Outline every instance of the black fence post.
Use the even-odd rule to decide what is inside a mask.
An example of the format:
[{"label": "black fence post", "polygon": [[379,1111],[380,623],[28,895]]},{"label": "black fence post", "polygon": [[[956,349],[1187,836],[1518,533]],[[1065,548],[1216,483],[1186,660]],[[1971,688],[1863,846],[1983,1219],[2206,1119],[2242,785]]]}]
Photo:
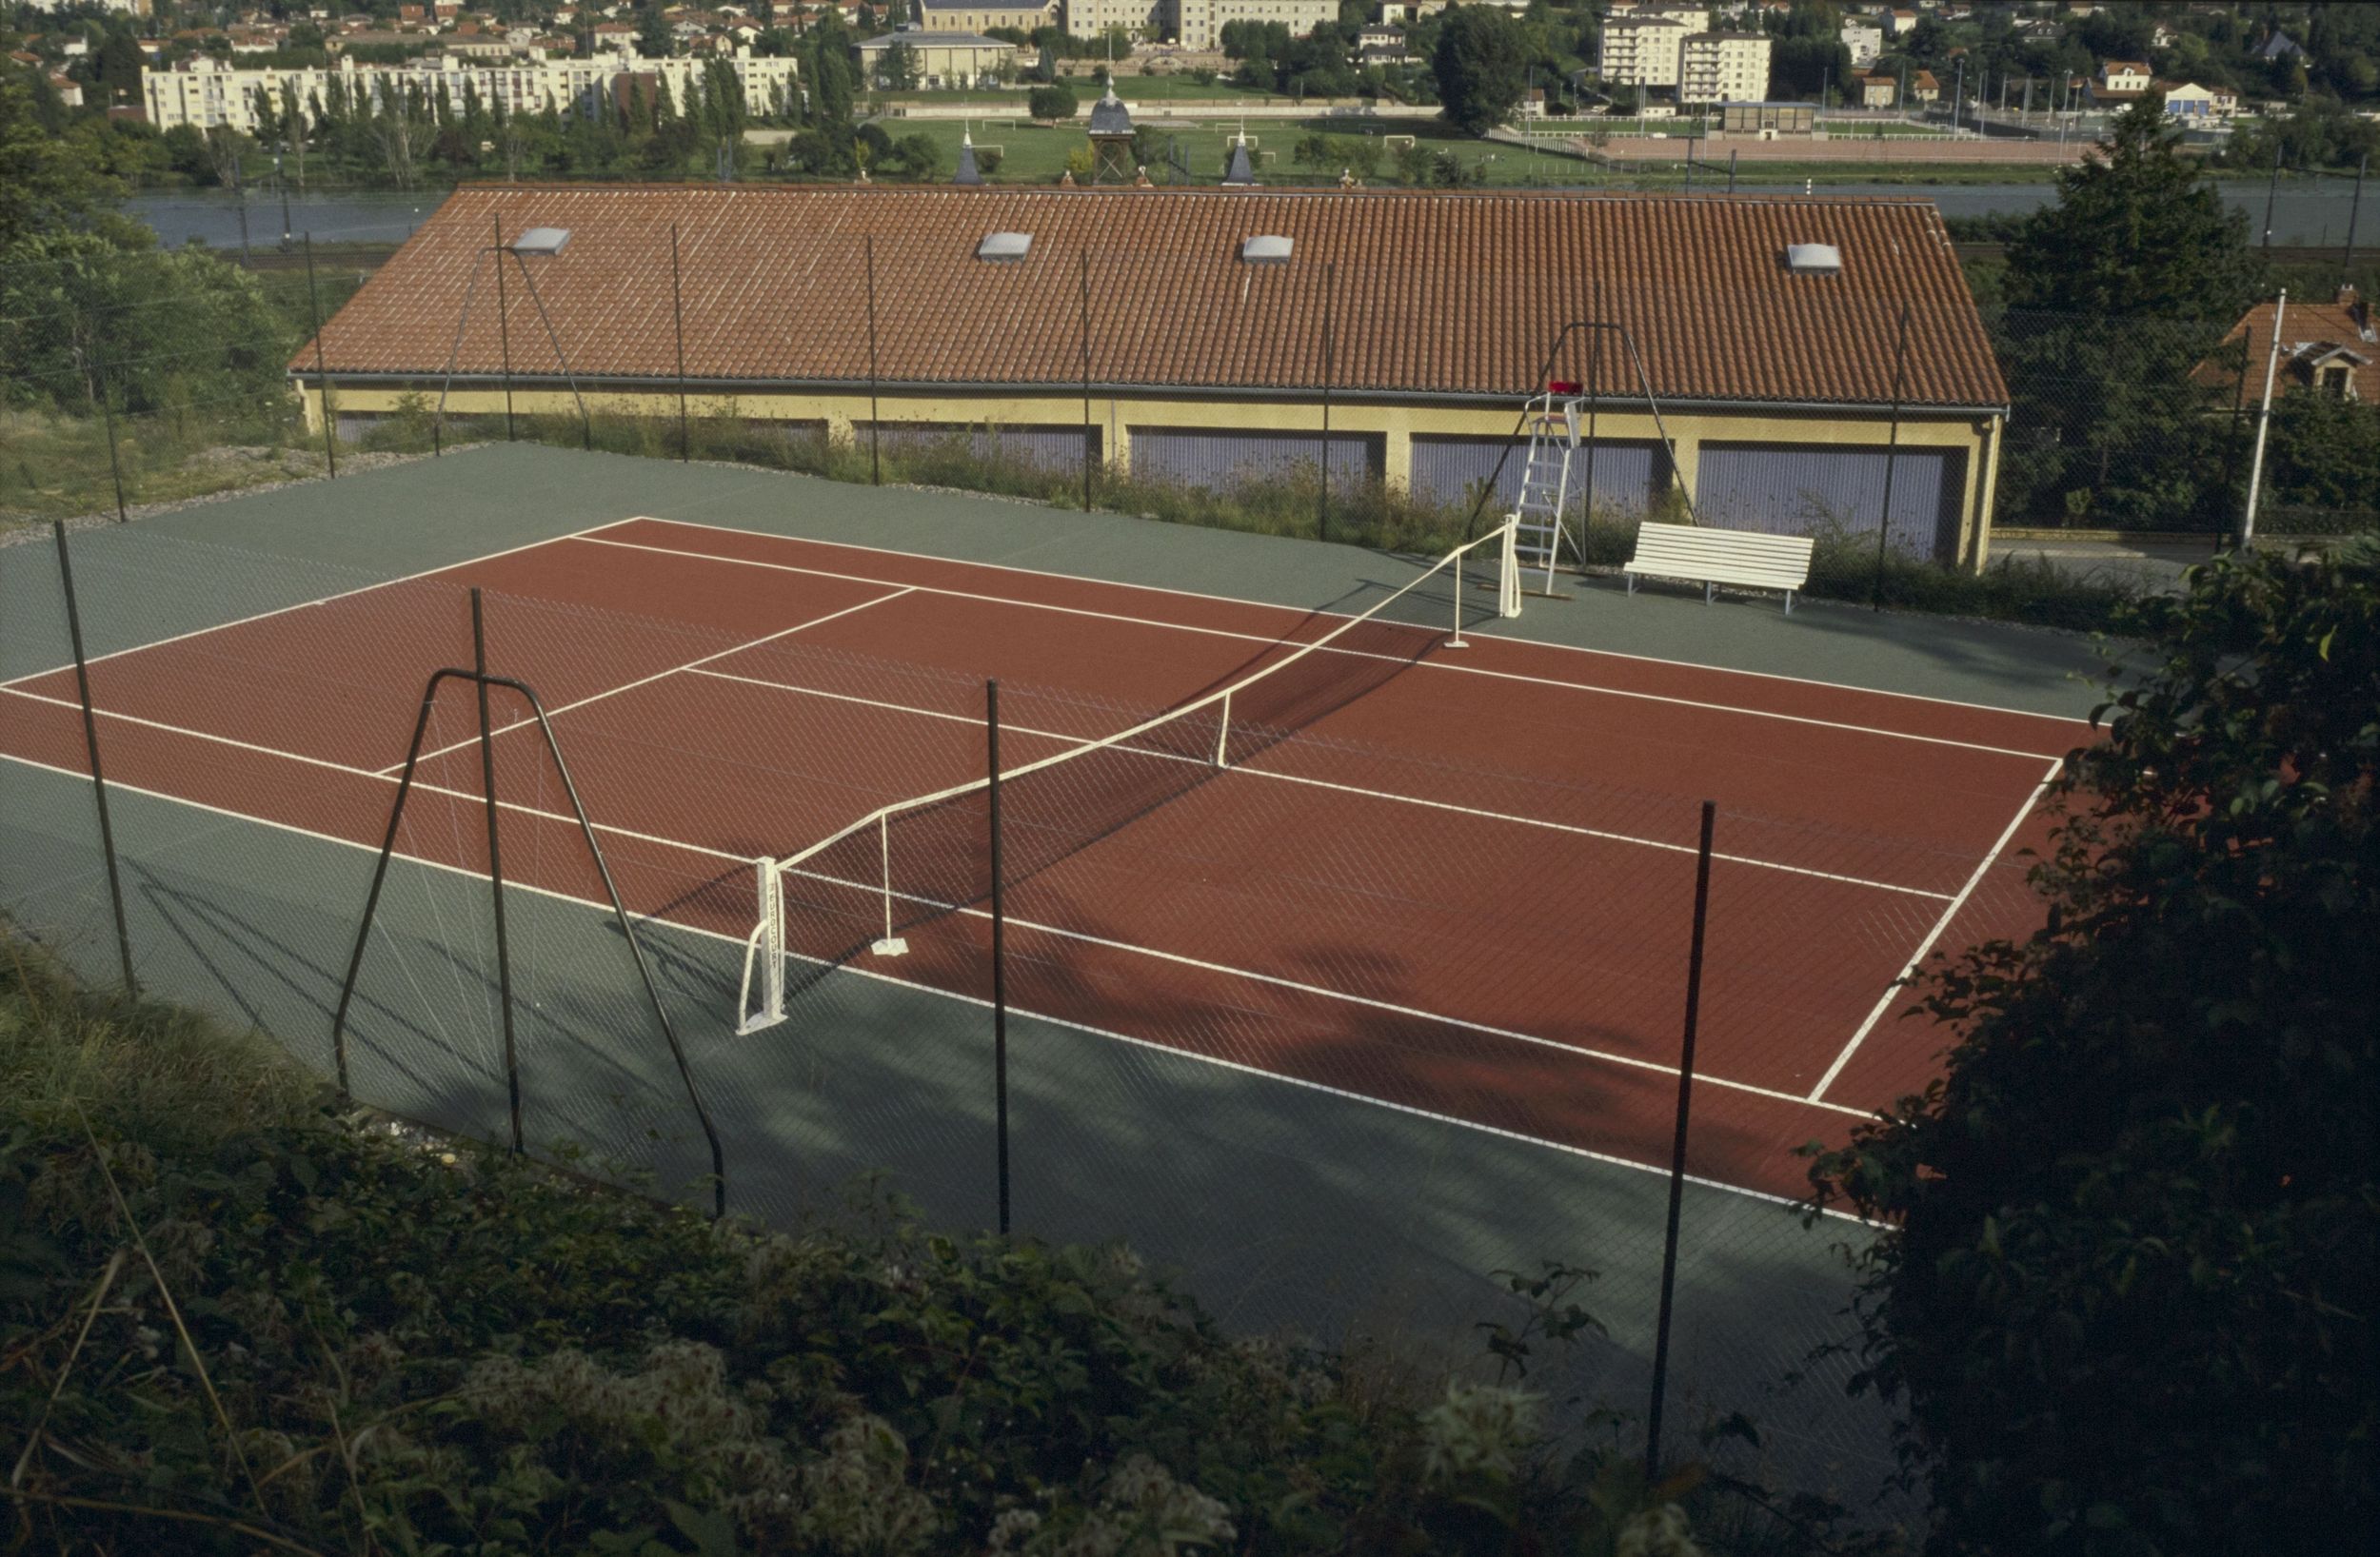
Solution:
[{"label": "black fence post", "polygon": [[129,522],[117,441],[113,427],[112,415],[104,370],[94,364],[94,372],[103,417],[104,430],[108,440],[111,473],[119,522]]},{"label": "black fence post", "polygon": [[102,848],[116,935],[125,996],[137,1000],[139,993],[134,971],[116,855],[112,838],[111,818],[97,737],[94,707],[90,692],[83,637],[80,628],[78,601],[72,576],[67,532],[63,521],[52,521],[53,540],[58,559],[89,762],[93,782]]},{"label": "black fence post", "polygon": [[872,233],[863,237],[868,351],[870,426],[871,484],[882,485],[881,446],[880,378],[877,313]]},{"label": "black fence post", "polygon": [[2341,282],[2343,287],[2350,282],[2355,251],[2361,195],[2369,164],[2369,152],[2360,157],[2350,205],[2350,220],[2348,225],[2342,264]]},{"label": "black fence post", "polygon": [[1318,521],[1318,540],[1329,542],[1330,466],[1331,461],[1331,388],[1335,368],[1335,345],[1333,300],[1335,292],[1335,262],[1323,266],[1322,335],[1320,488]]},{"label": "black fence post", "polygon": [[690,463],[690,447],[684,343],[681,266],[678,224],[673,222],[670,232],[672,273],[673,323],[675,343],[682,463]]},{"label": "black fence post", "polygon": [[1082,505],[1086,513],[1093,509],[1096,430],[1092,415],[1091,348],[1090,340],[1090,299],[1088,255],[1087,249],[1080,252],[1080,343],[1083,408],[1083,445],[1082,462],[1083,494]]},{"label": "black fence post", "polygon": [[501,1022],[508,1096],[511,1151],[517,1154],[524,1151],[521,1091],[517,1056],[503,872],[501,862],[499,815],[493,753],[487,660],[485,638],[485,614],[481,590],[475,585],[470,591],[473,649],[493,913],[493,925],[499,986]]},{"label": "black fence post", "polygon": [[2277,198],[2277,187],[2282,166],[2282,146],[2276,136],[2272,166],[2270,176],[2260,249],[2269,250],[2271,245],[2275,205]]},{"label": "black fence post", "polygon": [[494,236],[493,252],[498,293],[501,363],[505,396],[506,436],[507,442],[515,441],[513,388],[509,364],[508,334],[508,311],[506,284],[502,262],[506,252],[502,237],[501,213],[491,212]]},{"label": "black fence post", "polygon": [[1879,526],[1879,537],[1874,578],[1872,586],[1872,611],[1880,611],[1891,522],[1891,507],[1901,419],[1910,316],[1909,305],[1904,302],[1899,312],[1894,366],[1891,420]]},{"label": "black fence post", "polygon": [[986,681],[987,776],[993,990],[998,1230],[1005,1237],[1011,1231],[1010,1162],[1008,1114],[1006,1002],[1004,956],[1004,898],[1000,739],[999,682],[994,678]]},{"label": "black fence post", "polygon": [[1716,805],[1710,799],[1702,802],[1694,913],[1661,1280],[1647,1435],[1646,1485],[1657,1485],[1685,1168],[1705,942]]},{"label": "black fence post", "polygon": [[336,433],[332,388],[327,367],[321,309],[309,229],[304,239],[309,303],[309,315],[317,355],[318,396],[323,419],[328,478],[336,480]]}]

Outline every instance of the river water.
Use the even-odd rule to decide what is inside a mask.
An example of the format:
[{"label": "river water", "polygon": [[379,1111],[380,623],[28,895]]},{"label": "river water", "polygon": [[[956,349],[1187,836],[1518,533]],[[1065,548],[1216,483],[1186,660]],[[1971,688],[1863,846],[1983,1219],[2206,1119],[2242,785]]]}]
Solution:
[{"label": "river water", "polygon": [[[296,235],[310,233],[316,242],[401,242],[438,207],[444,190],[353,190],[293,192],[288,197],[289,230]],[[1905,184],[1820,183],[1756,183],[1747,180],[1738,188],[1765,192],[1801,192],[1806,187],[1818,195],[1875,195],[1932,198],[1947,217],[2030,212],[2055,198],[2052,184],[1914,186]],[[125,209],[152,227],[169,246],[195,240],[215,247],[235,248],[241,245],[241,199],[227,190],[137,193],[127,200]],[[2273,203],[2273,244],[2294,246],[2327,246],[2343,244],[2349,227],[2354,187],[2349,180],[2327,180],[2317,186],[2284,187]],[[256,248],[275,247],[282,238],[282,198],[270,188],[249,188],[245,199],[248,243]],[[2251,242],[2262,233],[2267,198],[2265,185],[2247,180],[2217,185],[2227,204],[2248,213]],[[2359,248],[2380,246],[2380,212],[2364,212],[2356,225]]]}]

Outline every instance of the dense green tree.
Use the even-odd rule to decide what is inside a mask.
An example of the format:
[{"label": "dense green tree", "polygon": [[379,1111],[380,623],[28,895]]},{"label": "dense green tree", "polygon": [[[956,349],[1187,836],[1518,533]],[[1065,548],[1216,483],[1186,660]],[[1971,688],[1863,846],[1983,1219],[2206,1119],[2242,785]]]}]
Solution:
[{"label": "dense green tree", "polygon": [[1905,1463],[1932,1491],[1934,1555],[2111,1557],[2333,1551],[2380,1525],[2380,1341],[2372,1319],[2380,1274],[2380,545],[2368,538],[2311,566],[2237,553],[2199,570],[2183,597],[2152,599],[2122,623],[2139,641],[2102,713],[2106,738],[2074,753],[2053,790],[2064,818],[2034,875],[2047,927],[1939,965],[1924,982],[1924,1006],[1956,1035],[1944,1077],[1815,1165],[1814,1176],[1883,1230],[1860,1259],[1868,1384],[1902,1407]]},{"label": "dense green tree", "polygon": [[638,52],[643,57],[659,59],[672,56],[676,51],[676,39],[670,24],[662,11],[660,0],[648,0],[638,13],[635,37]]},{"label": "dense green tree", "polygon": [[2008,248],[1998,342],[2022,433],[2012,443],[2002,481],[2008,511],[2036,520],[2091,519],[2135,527],[2167,527],[2210,520],[2229,505],[2228,489],[2242,471],[2211,381],[2200,371],[2260,287],[2260,264],[2247,245],[2245,218],[2227,210],[2199,162],[2179,154],[2179,137],[2154,97],[2114,117],[2108,139],[2087,164],[2059,173],[2059,199],[2025,221]]},{"label": "dense green tree", "polygon": [[142,91],[143,55],[129,31],[111,30],[96,50],[94,79],[101,91],[103,106],[139,105],[143,100]]},{"label": "dense green tree", "polygon": [[2291,528],[2285,510],[2299,507],[2352,514],[2369,526],[2380,505],[2380,405],[2330,395],[2300,391],[2277,395],[2271,423],[2265,477],[2270,501],[2260,520],[2261,528]]},{"label": "dense green tree", "polygon": [[1078,110],[1079,103],[1073,91],[1061,83],[1034,88],[1027,97],[1028,113],[1036,120],[1056,122],[1071,119]]},{"label": "dense green tree", "polygon": [[140,229],[115,212],[124,191],[122,185],[97,168],[81,138],[57,136],[41,124],[31,84],[14,70],[0,71],[0,255],[31,235],[63,231],[96,231],[121,246],[136,242]]},{"label": "dense green tree", "polygon": [[882,85],[887,89],[895,91],[909,91],[917,89],[922,78],[916,50],[908,44],[896,42],[883,49],[879,56],[878,72]]},{"label": "dense green tree", "polygon": [[1526,58],[1518,25],[1499,8],[1474,5],[1454,7],[1443,14],[1432,57],[1432,69],[1445,120],[1466,134],[1479,135],[1504,122],[1518,106],[1526,88]]}]

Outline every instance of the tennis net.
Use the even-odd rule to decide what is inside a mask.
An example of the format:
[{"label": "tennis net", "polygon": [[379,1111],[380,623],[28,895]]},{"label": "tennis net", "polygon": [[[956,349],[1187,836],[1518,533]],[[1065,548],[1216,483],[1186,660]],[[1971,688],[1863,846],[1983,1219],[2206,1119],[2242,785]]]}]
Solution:
[{"label": "tennis net", "polygon": [[[1026,877],[1177,798],[1383,683],[1436,648],[1462,648],[1466,596],[1476,587],[1492,593],[1496,616],[1517,616],[1520,599],[1513,526],[1509,521],[1487,535],[1453,549],[1378,601],[1313,635],[1279,641],[1223,683],[1103,738],[1060,739],[1058,749],[1002,769],[1005,879]],[[785,1020],[791,964],[822,972],[863,956],[919,956],[930,962],[972,959],[979,950],[965,930],[912,939],[917,929],[987,898],[991,889],[988,777],[885,805],[793,854],[755,860],[759,915],[745,942],[736,1030],[751,1034]],[[929,983],[952,988],[960,968],[917,966],[911,971]]]}]

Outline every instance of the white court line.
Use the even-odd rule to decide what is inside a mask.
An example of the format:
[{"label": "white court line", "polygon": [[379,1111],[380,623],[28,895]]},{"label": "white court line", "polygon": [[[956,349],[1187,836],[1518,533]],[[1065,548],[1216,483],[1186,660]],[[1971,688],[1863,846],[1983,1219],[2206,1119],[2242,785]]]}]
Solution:
[{"label": "white court line", "polygon": [[1817,1103],[1911,979],[1918,973],[1924,960],[2022,824],[2031,816],[2042,794],[2062,770],[2065,759],[2053,759],[2042,778],[2033,786],[2017,812],[1919,944],[1906,970],[1894,980],[1808,1095],[1808,1100]]},{"label": "white court line", "polygon": [[[869,601],[863,601],[630,681],[585,697],[545,711],[548,720],[571,711],[685,672],[695,672],[711,661],[761,646],[914,592],[914,586],[902,586]],[[477,734],[420,755],[419,761],[426,761],[478,743]],[[536,723],[534,717],[524,717],[491,732],[500,736]],[[379,771],[384,775],[399,774],[406,765],[402,760]]]},{"label": "white court line", "polygon": [[[589,528],[529,542],[326,596],[279,607],[85,659],[88,665],[219,632],[300,610],[324,605],[395,585],[421,580],[566,541],[590,538],[598,531],[636,521],[641,516],[631,516]],[[62,664],[0,682],[0,690],[11,689],[23,682],[56,675],[74,667],[70,660]],[[278,559],[302,563],[307,559]]]},{"label": "white court line", "polygon": [[[1370,1095],[1019,1007],[1011,1007],[1020,1015],[1100,1038],[1347,1101],[1664,1178],[1669,1169]],[[112,779],[109,788],[376,856],[378,847]],[[990,1002],[863,968],[789,954],[812,965],[967,1005],[988,1009]],[[1796,1199],[1688,1173],[1686,1180],[1712,1190],[1790,1208],[1804,1204]],[[629,910],[634,920],[741,948],[744,938]],[[610,903],[515,881],[507,884],[517,890],[608,915]],[[0,750],[0,759],[88,783],[88,775]],[[480,882],[489,879],[479,872],[408,855],[405,858],[425,868]],[[1827,1207],[1821,1215],[1864,1226],[1879,1225]]]},{"label": "white court line", "polygon": [[[1667,704],[2039,761],[2043,753],[1745,706],[1624,689],[1475,666],[1440,659],[1390,655],[1323,644],[1320,652],[1537,685],[1597,696]],[[910,586],[916,593],[1073,616],[1270,645],[1296,646],[1294,641],[1255,634],[922,584]],[[614,540],[589,534],[574,538],[586,543],[880,586],[890,586],[901,581],[835,572],[830,570]],[[1404,621],[1390,624],[1436,638],[1435,630]],[[1339,616],[1345,613],[1305,613]]]},{"label": "white court line", "polygon": [[[1240,776],[1305,786],[1495,821],[1689,856],[1697,856],[1697,847],[1627,834],[1400,794],[1241,764],[1226,768],[1200,758],[1125,744],[1119,749],[1133,755],[1202,767]],[[700,669],[696,675],[899,713],[981,727],[980,719],[716,670]],[[1948,901],[1951,894],[1716,851],[1714,859],[1854,886]],[[1002,729],[1061,742],[1081,750],[1100,746],[1101,739],[1003,722]]]},{"label": "white court line", "polygon": [[[1361,1006],[1435,1022],[1486,1035],[1540,1046],[1584,1058],[1676,1076],[1678,1068],[1605,1050],[1571,1044],[1270,975],[1112,939],[1020,917],[1009,921],[1021,928]],[[390,785],[399,781],[391,776],[107,710],[95,711],[102,717]],[[749,867],[747,857],[604,822],[593,822],[595,831]],[[1865,1118],[1869,1112],[1777,1091],[1711,1074],[1697,1072],[1698,1079],[1711,1085]],[[987,911],[903,893],[891,893],[893,897],[942,912],[988,918]],[[573,827],[577,818],[516,802],[499,800],[499,809]],[[879,885],[797,869],[790,874],[843,888],[877,894]],[[416,780],[415,788],[479,805],[481,797]],[[80,710],[77,703],[10,688],[0,688],[13,696],[67,709]]]},{"label": "white court line", "polygon": [[[634,517],[645,522],[674,525],[769,541],[817,545],[964,567],[971,567],[1105,587],[1210,601],[1305,616],[1353,616],[1360,613],[1304,608],[1210,592],[1057,572],[992,562],[953,559],[856,542],[751,529],[702,522],[647,515]],[[1525,638],[1493,635],[1499,641],[1590,656],[1673,666],[1718,675],[1745,677],[2090,727],[2088,719],[1929,695],[1683,660]]]}]

